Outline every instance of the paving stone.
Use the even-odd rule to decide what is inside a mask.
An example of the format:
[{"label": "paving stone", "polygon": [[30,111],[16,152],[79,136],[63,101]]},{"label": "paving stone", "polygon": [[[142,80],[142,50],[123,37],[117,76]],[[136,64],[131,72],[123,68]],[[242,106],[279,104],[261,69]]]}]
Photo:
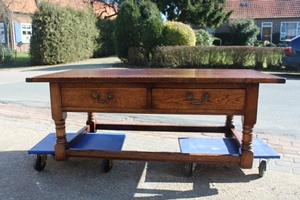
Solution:
[{"label": "paving stone", "polygon": [[281,171],[281,172],[292,173],[293,172],[291,168],[283,166],[275,165],[268,165],[268,170]]},{"label": "paving stone", "polygon": [[287,161],[279,160],[275,160],[275,164],[279,166],[284,166],[294,168],[295,167],[296,168],[300,168],[300,163],[289,162]]},{"label": "paving stone", "polygon": [[280,149],[273,149],[279,153],[288,154],[296,154],[297,156],[297,151],[299,155],[300,155],[298,151],[294,150]]},{"label": "paving stone", "polygon": [[295,158],[299,158],[300,160],[300,155],[295,154],[297,155],[293,154],[285,154],[282,156],[280,157],[286,157]]},{"label": "paving stone", "polygon": [[[267,141],[267,143],[269,146],[276,147],[278,146],[281,147],[283,146],[292,147],[292,143],[290,142],[282,141],[278,141],[274,140],[276,141]],[[296,148],[298,147],[294,147],[292,148]]]},{"label": "paving stone", "polygon": [[282,141],[280,139],[278,144],[284,146],[292,146],[292,142],[290,141]]},{"label": "paving stone", "polygon": [[267,142],[266,140],[267,144],[275,145],[279,145],[280,143],[280,141],[278,140],[267,140]]},{"label": "paving stone", "polygon": [[282,157],[281,156],[280,160],[289,162],[293,162],[294,161],[293,158],[289,157],[284,157],[286,156]]},{"label": "paving stone", "polygon": [[300,156],[299,158],[295,158],[293,159],[295,163],[300,163]]},{"label": "paving stone", "polygon": [[300,149],[300,142],[292,142],[292,146],[295,147],[299,147]]},{"label": "paving stone", "polygon": [[295,139],[292,138],[284,137],[279,138],[280,141],[284,141],[291,142]]},{"label": "paving stone", "polygon": [[268,141],[271,140],[275,140],[273,141],[278,140],[279,140],[279,137],[270,135],[262,134],[258,134],[257,137]]},{"label": "paving stone", "polygon": [[300,168],[293,168],[292,171],[295,175],[296,174],[300,175]]},{"label": "paving stone", "polygon": [[282,149],[287,150],[292,150],[297,151],[300,149],[298,147],[286,146],[282,146]]}]

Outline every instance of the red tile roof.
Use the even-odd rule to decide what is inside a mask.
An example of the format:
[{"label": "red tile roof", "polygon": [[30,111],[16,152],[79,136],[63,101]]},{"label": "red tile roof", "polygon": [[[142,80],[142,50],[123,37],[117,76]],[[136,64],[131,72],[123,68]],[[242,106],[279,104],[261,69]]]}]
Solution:
[{"label": "red tile roof", "polygon": [[[38,10],[37,3],[35,2],[43,1],[41,0],[2,0],[5,5],[12,11],[16,12],[29,13],[33,13]],[[44,1],[61,4],[60,5],[63,7],[67,6],[71,6],[75,8],[83,8],[90,4],[90,0],[43,0]],[[103,18],[103,17],[114,14],[115,13],[114,9],[110,8],[104,4],[100,2],[94,2],[93,6],[96,14],[100,16],[101,12],[102,13],[101,17]]]},{"label": "red tile roof", "polygon": [[37,8],[35,0],[2,0],[3,2],[6,6],[8,8],[12,11],[17,12],[29,13],[33,13],[39,8]]},{"label": "red tile roof", "polygon": [[39,1],[47,2],[56,3],[63,7],[70,6],[74,8],[78,9],[86,7],[87,4],[89,4],[89,0],[41,0]]},{"label": "red tile roof", "polygon": [[237,18],[241,17],[252,18],[283,18],[296,17],[300,17],[300,0],[226,0],[226,11],[233,10],[234,10],[234,12],[231,16],[231,18]]}]

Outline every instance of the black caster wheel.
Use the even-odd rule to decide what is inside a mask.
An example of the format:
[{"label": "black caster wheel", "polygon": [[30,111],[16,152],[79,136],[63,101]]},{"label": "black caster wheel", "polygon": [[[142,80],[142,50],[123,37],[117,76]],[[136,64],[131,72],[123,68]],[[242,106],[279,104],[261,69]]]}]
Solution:
[{"label": "black caster wheel", "polygon": [[267,162],[264,160],[262,160],[259,165],[259,176],[262,177],[264,176],[267,170]]},{"label": "black caster wheel", "polygon": [[46,164],[47,155],[37,155],[37,158],[34,160],[33,167],[36,171],[41,171],[45,168]]},{"label": "black caster wheel", "polygon": [[188,177],[192,175],[193,171],[194,171],[195,165],[194,163],[186,163],[185,166],[184,172],[187,177],[188,175]]},{"label": "black caster wheel", "polygon": [[105,159],[102,161],[101,167],[103,172],[107,173],[112,169],[113,165],[113,160]]}]

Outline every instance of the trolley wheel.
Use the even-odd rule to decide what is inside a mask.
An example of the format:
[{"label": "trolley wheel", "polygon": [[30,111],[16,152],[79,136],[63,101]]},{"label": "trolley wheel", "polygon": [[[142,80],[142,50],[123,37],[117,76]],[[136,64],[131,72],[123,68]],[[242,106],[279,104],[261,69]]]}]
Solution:
[{"label": "trolley wheel", "polygon": [[195,166],[195,164],[193,163],[186,163],[185,166],[184,172],[186,176],[191,176],[194,170]]},{"label": "trolley wheel", "polygon": [[264,176],[267,170],[267,162],[264,160],[262,160],[259,165],[259,176],[262,177]]},{"label": "trolley wheel", "polygon": [[103,172],[107,173],[112,169],[113,165],[113,160],[107,159],[103,159],[101,166]]},{"label": "trolley wheel", "polygon": [[37,171],[42,171],[44,169],[46,165],[47,155],[37,155],[37,157],[35,159],[33,164],[33,168]]}]

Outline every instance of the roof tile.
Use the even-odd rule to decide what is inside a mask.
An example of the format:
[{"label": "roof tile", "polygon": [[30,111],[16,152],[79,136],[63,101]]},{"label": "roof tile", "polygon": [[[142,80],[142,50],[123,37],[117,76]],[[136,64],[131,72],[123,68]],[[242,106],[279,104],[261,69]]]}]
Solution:
[{"label": "roof tile", "polygon": [[[2,0],[5,5],[11,10],[15,12],[32,13],[33,13],[38,10],[37,4],[36,1],[43,1],[41,0]],[[74,8],[83,8],[90,4],[90,0],[42,0],[45,1],[54,3],[58,3],[63,7],[67,6],[71,6]],[[100,16],[103,17],[114,14],[115,12],[113,9],[108,7],[104,4],[100,2],[94,2],[93,6],[95,11],[97,15],[100,15],[104,10],[107,12],[105,12]]]},{"label": "roof tile", "polygon": [[35,0],[2,0],[5,5],[11,10],[15,12],[33,13],[34,12],[38,9],[36,5],[36,4]]},{"label": "roof tile", "polygon": [[300,0],[227,0],[226,2],[226,6],[225,10],[227,11],[234,10],[234,12],[231,16],[231,18],[237,18],[241,17],[252,18],[281,18],[296,17],[300,17]]}]

